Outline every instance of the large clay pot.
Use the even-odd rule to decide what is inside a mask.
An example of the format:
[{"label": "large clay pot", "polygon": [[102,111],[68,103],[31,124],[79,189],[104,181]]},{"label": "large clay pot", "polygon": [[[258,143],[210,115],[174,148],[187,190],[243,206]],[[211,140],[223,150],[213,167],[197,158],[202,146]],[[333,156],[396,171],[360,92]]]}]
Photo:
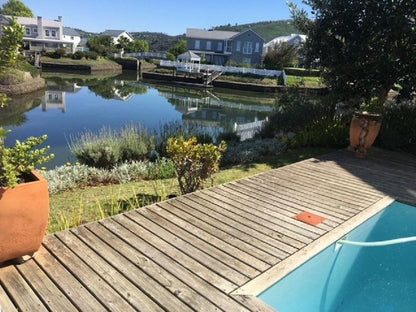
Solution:
[{"label": "large clay pot", "polygon": [[47,181],[40,176],[37,172],[32,171],[33,181],[20,184],[13,188],[4,187],[0,187],[0,263],[4,262],[8,260],[17,259],[27,255],[32,255],[39,249],[45,235],[48,222],[49,212],[49,197]]},{"label": "large clay pot", "polygon": [[359,158],[366,158],[368,150],[374,142],[380,130],[381,126],[381,121],[382,119],[381,114],[377,114],[365,112],[356,112],[352,120],[350,128],[350,149],[356,150],[356,156]]}]

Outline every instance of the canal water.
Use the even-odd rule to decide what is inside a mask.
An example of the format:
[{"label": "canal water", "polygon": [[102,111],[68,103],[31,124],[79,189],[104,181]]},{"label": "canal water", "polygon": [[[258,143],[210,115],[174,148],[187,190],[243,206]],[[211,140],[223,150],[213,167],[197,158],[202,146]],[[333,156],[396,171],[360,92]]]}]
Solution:
[{"label": "canal water", "polygon": [[123,72],[122,75],[110,77],[103,76],[73,75],[57,73],[48,73],[43,75],[47,82],[47,89],[23,96],[13,98],[6,107],[0,110],[0,126],[5,126],[10,131],[6,140],[6,147],[14,144],[16,140],[24,140],[30,136],[48,135],[47,145],[51,145],[51,152],[55,154],[55,159],[46,166],[50,168],[75,160],[69,149],[68,142],[87,130],[97,132],[104,127],[118,129],[127,124],[135,123],[145,127],[150,131],[159,131],[163,124],[176,122],[201,128],[211,133],[217,133],[223,131],[240,131],[243,137],[249,136],[245,130],[262,123],[271,113],[277,101],[274,95],[221,89],[206,90],[161,84],[138,80],[135,72]]}]

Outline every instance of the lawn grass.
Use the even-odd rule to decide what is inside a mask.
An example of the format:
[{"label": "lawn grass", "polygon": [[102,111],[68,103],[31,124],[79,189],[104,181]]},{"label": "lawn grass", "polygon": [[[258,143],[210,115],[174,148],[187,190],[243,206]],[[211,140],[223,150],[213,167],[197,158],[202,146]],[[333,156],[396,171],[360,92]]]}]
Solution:
[{"label": "lawn grass", "polygon": [[289,86],[296,86],[312,88],[321,88],[325,87],[320,78],[321,77],[317,77],[307,76],[306,77],[298,76],[287,75],[286,85]]},{"label": "lawn grass", "polygon": [[90,59],[86,59],[84,58],[80,60],[75,60],[71,58],[64,57],[57,59],[52,58],[44,56],[42,58],[42,63],[48,63],[62,65],[84,65],[88,66],[107,65],[118,65],[117,63],[109,59],[104,58],[100,58],[96,60]]},{"label": "lawn grass", "polygon": [[[176,179],[164,179],[166,180],[145,181],[83,189],[57,194],[51,196],[51,207],[50,218],[48,228],[48,234],[61,230],[86,223],[98,220],[106,217],[166,199],[171,194],[179,195],[179,189]],[[283,152],[276,156],[264,158],[262,161],[247,165],[243,165],[221,170],[215,177],[214,185],[222,184],[257,174],[302,160],[329,152],[332,149],[322,148],[302,148]]]}]

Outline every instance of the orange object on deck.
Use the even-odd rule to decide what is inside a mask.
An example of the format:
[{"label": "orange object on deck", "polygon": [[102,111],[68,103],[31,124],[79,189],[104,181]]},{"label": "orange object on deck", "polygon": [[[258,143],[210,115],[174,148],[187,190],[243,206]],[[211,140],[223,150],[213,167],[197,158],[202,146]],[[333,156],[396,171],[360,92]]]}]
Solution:
[{"label": "orange object on deck", "polygon": [[321,223],[326,219],[322,217],[311,213],[309,212],[303,212],[299,214],[293,217],[298,220],[306,223],[315,226]]}]

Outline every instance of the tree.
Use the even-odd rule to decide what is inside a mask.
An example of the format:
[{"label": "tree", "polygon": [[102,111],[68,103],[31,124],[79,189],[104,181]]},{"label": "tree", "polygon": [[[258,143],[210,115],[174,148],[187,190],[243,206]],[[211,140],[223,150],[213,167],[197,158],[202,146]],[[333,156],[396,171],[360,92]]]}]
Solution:
[{"label": "tree", "polygon": [[0,68],[11,67],[15,67],[18,60],[19,54],[19,49],[22,45],[23,35],[24,33],[23,26],[18,23],[16,19],[12,17],[8,26],[3,26],[3,35],[0,40]]},{"label": "tree", "polygon": [[94,51],[103,56],[108,56],[112,54],[110,53],[114,53],[118,51],[115,45],[111,36],[93,36],[88,39],[87,46],[91,49],[89,50]]},{"label": "tree", "polygon": [[416,2],[400,0],[352,0],[348,1],[306,0],[305,3],[311,6],[315,19],[310,21],[305,10],[299,10],[294,4],[290,4],[291,11],[297,27],[308,35],[305,48],[306,60],[309,64],[319,60],[325,82],[343,99],[354,98],[356,103],[367,102],[384,103],[388,92],[397,84],[401,86],[400,94],[404,97],[410,97],[416,89]]},{"label": "tree", "polygon": [[171,48],[168,52],[172,54],[175,58],[176,59],[178,55],[179,55],[187,51],[187,44],[186,40],[181,40]]},{"label": "tree", "polygon": [[274,48],[265,55],[263,63],[264,63],[266,69],[275,69],[280,70],[284,67],[291,67],[295,65],[297,61],[297,52],[298,48],[294,45],[283,42],[275,44]]},{"label": "tree", "polygon": [[32,11],[23,3],[19,0],[9,0],[9,1],[3,4],[2,9],[0,9],[0,14],[15,16],[28,17],[34,17],[34,15]]},{"label": "tree", "polygon": [[134,53],[139,52],[148,52],[149,50],[149,44],[147,41],[143,40],[138,40],[136,39],[128,44],[126,50],[126,52],[130,52]]}]

